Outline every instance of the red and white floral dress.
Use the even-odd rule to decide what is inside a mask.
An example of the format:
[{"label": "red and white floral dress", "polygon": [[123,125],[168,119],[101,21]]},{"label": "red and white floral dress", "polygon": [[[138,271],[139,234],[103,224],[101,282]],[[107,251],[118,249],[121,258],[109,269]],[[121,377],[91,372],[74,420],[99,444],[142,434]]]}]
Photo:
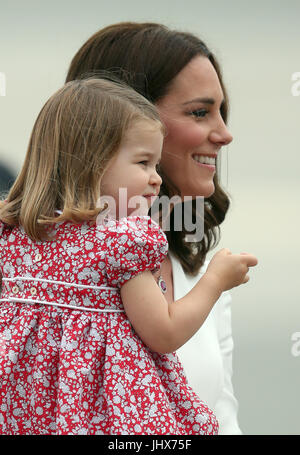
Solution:
[{"label": "red and white floral dress", "polygon": [[163,355],[151,351],[136,334],[124,312],[119,289],[125,282],[143,271],[157,269],[167,253],[167,240],[158,225],[146,216],[133,216],[98,226],[92,223],[74,224],[66,222],[54,225],[55,239],[45,242],[33,242],[25,233],[22,227],[10,228],[0,222],[0,273],[2,277],[2,289],[0,301],[0,434],[9,434],[168,435],[185,435],[218,434],[218,424],[214,414],[197,396],[188,385],[182,368],[175,353]]}]

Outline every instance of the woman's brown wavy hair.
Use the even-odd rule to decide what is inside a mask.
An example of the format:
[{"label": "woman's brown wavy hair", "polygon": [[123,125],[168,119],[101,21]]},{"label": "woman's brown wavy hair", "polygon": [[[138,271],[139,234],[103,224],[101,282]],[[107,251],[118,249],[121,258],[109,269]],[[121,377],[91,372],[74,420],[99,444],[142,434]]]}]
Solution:
[{"label": "woman's brown wavy hair", "polygon": [[[224,101],[221,107],[221,115],[226,123],[228,114],[228,99],[219,65],[215,57],[202,40],[192,34],[170,29],[163,25],[155,23],[140,23],[124,22],[109,26],[98,31],[81,47],[72,60],[67,74],[66,81],[83,78],[99,71],[106,70],[116,75],[153,103],[155,103],[167,94],[170,84],[179,72],[195,57],[199,55],[207,57],[214,67],[218,75],[224,95]],[[214,177],[215,191],[213,195],[205,199],[204,236],[201,241],[195,243],[185,242],[186,230],[176,231],[172,229],[173,223],[171,219],[171,230],[166,233],[169,243],[169,248],[178,259],[187,273],[195,275],[203,264],[209,250],[218,244],[220,236],[220,230],[219,226],[223,221],[230,205],[229,197],[221,187],[216,173]],[[160,195],[172,196],[174,192],[169,176],[164,175],[162,168],[161,173],[163,180]]]}]

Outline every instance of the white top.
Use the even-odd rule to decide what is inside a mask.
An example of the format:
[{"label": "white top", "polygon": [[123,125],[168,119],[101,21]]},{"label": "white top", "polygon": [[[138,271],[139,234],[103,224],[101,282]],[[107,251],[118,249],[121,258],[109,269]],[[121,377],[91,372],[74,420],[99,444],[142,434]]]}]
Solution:
[{"label": "white top", "polygon": [[[184,345],[177,352],[178,356],[182,363],[186,373],[189,383],[202,400],[212,409],[219,421],[219,435],[225,435],[242,434],[237,421],[238,404],[233,392],[232,381],[232,357],[233,345],[231,325],[231,297],[228,290],[222,294],[204,323],[197,333]],[[174,293],[174,300],[180,299],[190,291],[206,270],[209,260],[205,263],[196,277],[192,277],[185,274],[179,261],[169,252],[172,266]]]}]

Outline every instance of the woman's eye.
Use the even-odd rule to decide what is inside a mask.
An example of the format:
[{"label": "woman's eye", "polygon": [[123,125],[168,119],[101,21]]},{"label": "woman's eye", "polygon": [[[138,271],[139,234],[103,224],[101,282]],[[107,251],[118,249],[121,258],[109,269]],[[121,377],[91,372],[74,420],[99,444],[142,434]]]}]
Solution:
[{"label": "woman's eye", "polygon": [[148,161],[141,161],[137,164],[147,165],[148,163]]},{"label": "woman's eye", "polygon": [[189,115],[190,115],[197,118],[204,118],[208,113],[209,112],[205,109],[196,109],[198,110],[194,110],[189,113]]}]

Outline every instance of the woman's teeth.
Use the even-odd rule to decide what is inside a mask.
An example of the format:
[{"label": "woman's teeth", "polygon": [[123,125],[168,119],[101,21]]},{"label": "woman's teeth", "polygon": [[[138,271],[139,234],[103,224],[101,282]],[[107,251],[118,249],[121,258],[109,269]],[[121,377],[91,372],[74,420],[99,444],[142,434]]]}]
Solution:
[{"label": "woman's teeth", "polygon": [[215,165],[215,158],[208,157],[206,156],[194,155],[193,158],[196,161],[203,164],[214,165]]}]

